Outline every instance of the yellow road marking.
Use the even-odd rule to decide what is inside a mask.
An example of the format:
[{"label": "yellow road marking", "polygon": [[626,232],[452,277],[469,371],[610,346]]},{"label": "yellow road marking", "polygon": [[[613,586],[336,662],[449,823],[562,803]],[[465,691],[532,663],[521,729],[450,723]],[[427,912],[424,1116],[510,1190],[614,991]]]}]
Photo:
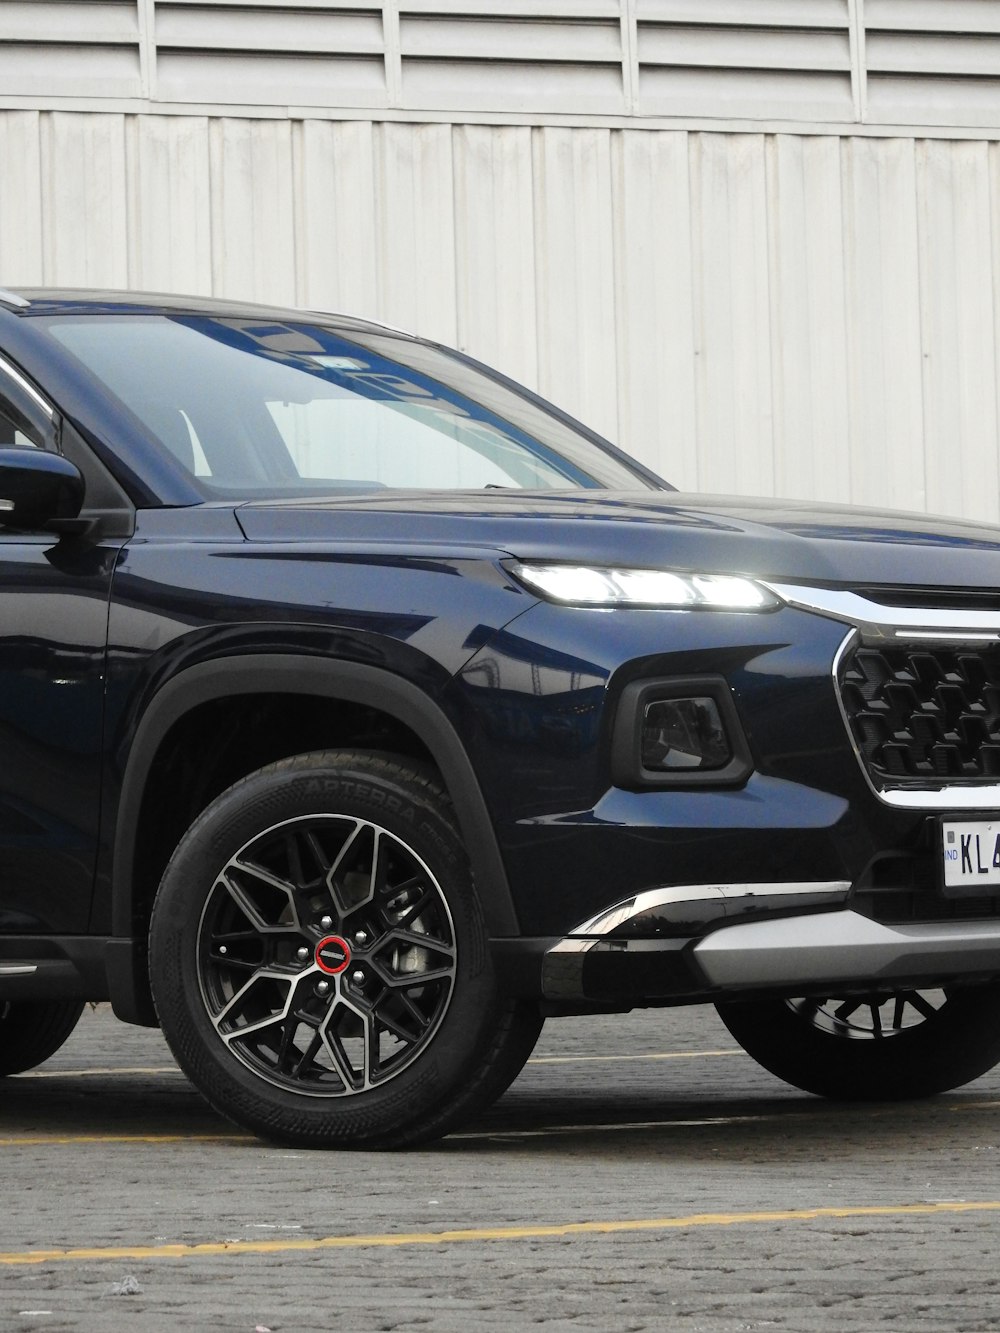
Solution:
[{"label": "yellow road marking", "polygon": [[[608,1063],[681,1060],[746,1055],[740,1047],[727,1049],[653,1053],[604,1055],[580,1055],[537,1057],[529,1058],[528,1065],[565,1065],[581,1063]],[[84,1069],[53,1069],[31,1070],[12,1077],[14,1082],[23,1079],[40,1079],[177,1074],[181,1072],[175,1064],[154,1066],[114,1067],[96,1067]]]},{"label": "yellow road marking", "polygon": [[567,1064],[678,1060],[727,1056],[744,1056],[745,1052],[740,1047],[715,1050],[674,1052],[668,1053],[578,1056],[531,1057],[527,1064],[540,1065],[556,1065]]},{"label": "yellow road marking", "polygon": [[[640,1121],[612,1121],[539,1124],[537,1128],[506,1128],[502,1126],[456,1132],[448,1135],[445,1144],[463,1141],[513,1141],[579,1134],[642,1132],[697,1127],[716,1127],[753,1123],[813,1120],[824,1115],[824,1103],[816,1101],[807,1111],[789,1108],[774,1112],[754,1112]],[[235,1133],[180,1133],[153,1134],[61,1134],[0,1137],[0,1148],[17,1147],[90,1145],[97,1144],[168,1145],[178,1143],[260,1143],[254,1135]],[[946,1105],[940,1108],[950,1113],[999,1108],[1000,1100],[986,1100]],[[884,1108],[868,1106],[854,1108],[868,1119],[899,1114],[898,1106]]]},{"label": "yellow road marking", "polygon": [[992,1213],[1000,1211],[1000,1201],[957,1201],[953,1202],[835,1207],[731,1213],[708,1213],[666,1218],[595,1221],[519,1227],[475,1228],[434,1232],[382,1233],[264,1241],[239,1241],[193,1244],[173,1244],[0,1252],[0,1265],[19,1266],[74,1261],[190,1258],[248,1254],[266,1255],[339,1249],[436,1245],[497,1240],[517,1240],[679,1230],[698,1228],[864,1218]]},{"label": "yellow road marking", "polygon": [[[581,1122],[542,1124],[537,1128],[497,1128],[452,1133],[445,1141],[494,1140],[515,1140],[584,1133],[608,1133],[664,1130],[678,1128],[724,1126],[755,1122],[769,1122],[786,1123],[792,1121],[813,1120],[831,1112],[828,1104],[818,1100],[811,1103],[809,1109],[785,1109],[775,1112],[752,1112],[642,1121],[600,1122]],[[899,1106],[894,1103],[884,1107],[858,1103],[847,1110],[840,1110],[835,1114],[842,1116],[851,1113],[873,1119],[899,1115]],[[992,1100],[947,1105],[941,1108],[950,1113],[1000,1108],[1000,1101]]]},{"label": "yellow road marking", "polygon": [[258,1142],[254,1135],[229,1133],[179,1133],[152,1135],[114,1134],[98,1135],[39,1135],[0,1138],[0,1148],[28,1146],[60,1146],[90,1144],[157,1144],[213,1142],[253,1143]]},{"label": "yellow road marking", "polygon": [[790,1112],[779,1114],[748,1114],[634,1122],[587,1122],[547,1125],[534,1129],[505,1129],[501,1127],[476,1131],[460,1132],[449,1135],[445,1142],[460,1140],[505,1140],[526,1139],[578,1133],[604,1133],[645,1131],[678,1128],[741,1124],[742,1123],[800,1118],[809,1112]]},{"label": "yellow road marking", "polygon": [[84,1069],[56,1069],[32,1070],[13,1076],[13,1080],[47,1078],[74,1078],[95,1076],[181,1074],[177,1065],[163,1066],[131,1067],[99,1067]]}]

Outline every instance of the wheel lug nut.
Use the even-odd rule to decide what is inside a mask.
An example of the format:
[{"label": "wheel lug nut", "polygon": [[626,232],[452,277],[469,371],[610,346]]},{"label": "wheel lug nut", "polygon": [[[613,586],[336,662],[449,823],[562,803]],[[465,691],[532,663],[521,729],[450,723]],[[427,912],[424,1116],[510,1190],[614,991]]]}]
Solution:
[{"label": "wheel lug nut", "polygon": [[305,961],[310,955],[310,950],[305,946],[300,946],[297,951],[296,956],[301,961]]},{"label": "wheel lug nut", "polygon": [[228,951],[226,945],[220,945],[218,951],[220,955],[226,955]]},{"label": "wheel lug nut", "polygon": [[334,924],[332,916],[324,915],[320,920],[320,927],[324,930],[330,930]]},{"label": "wheel lug nut", "polygon": [[316,984],[316,994],[323,995],[327,994],[330,988],[328,981],[322,980]]},{"label": "wheel lug nut", "polygon": [[357,985],[362,985],[365,980],[365,973],[361,970],[356,970],[352,975],[352,981]]},{"label": "wheel lug nut", "polygon": [[354,941],[357,945],[362,946],[367,942],[368,938],[367,932],[363,930],[358,930],[355,934]]}]

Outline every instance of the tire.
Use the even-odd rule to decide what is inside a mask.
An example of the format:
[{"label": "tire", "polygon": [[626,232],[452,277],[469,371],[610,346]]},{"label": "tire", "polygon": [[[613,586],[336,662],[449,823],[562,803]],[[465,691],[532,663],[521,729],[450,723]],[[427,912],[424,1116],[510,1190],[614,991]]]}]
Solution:
[{"label": "tire", "polygon": [[18,1001],[0,1002],[0,1076],[12,1075],[31,1069],[44,1062],[64,1044],[75,1028],[84,1008],[84,1002],[76,1000],[58,1000],[54,1001]]},{"label": "tire", "polygon": [[163,877],[150,922],[150,965],[153,994],[164,1033],[180,1066],[215,1109],[271,1141],[305,1147],[402,1148],[438,1137],[500,1095],[526,1062],[542,1026],[535,1005],[500,997],[483,914],[447,796],[435,779],[404,763],[369,753],[330,752],[298,756],[263,768],[226,791],[207,808],[182,840]]},{"label": "tire", "polygon": [[939,990],[903,990],[863,995],[786,1000],[764,1000],[717,1005],[719,1015],[735,1039],[752,1058],[779,1078],[803,1090],[832,1099],[852,1101],[891,1101],[926,1097],[958,1087],[988,1071],[1000,1061],[1000,986],[981,986]]}]

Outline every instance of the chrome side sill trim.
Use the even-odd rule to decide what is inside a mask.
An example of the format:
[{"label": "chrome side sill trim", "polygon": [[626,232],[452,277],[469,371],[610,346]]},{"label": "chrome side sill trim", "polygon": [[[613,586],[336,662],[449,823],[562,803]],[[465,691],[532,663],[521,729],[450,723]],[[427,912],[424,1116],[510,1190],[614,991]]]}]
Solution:
[{"label": "chrome side sill trim", "polygon": [[38,971],[37,964],[10,964],[0,964],[0,977],[31,975]]},{"label": "chrome side sill trim", "polygon": [[711,985],[723,987],[782,987],[848,983],[871,984],[921,977],[1000,974],[1000,921],[981,921],[889,925],[879,923],[848,909],[831,913],[743,923],[722,927],[696,945],[694,956]]}]

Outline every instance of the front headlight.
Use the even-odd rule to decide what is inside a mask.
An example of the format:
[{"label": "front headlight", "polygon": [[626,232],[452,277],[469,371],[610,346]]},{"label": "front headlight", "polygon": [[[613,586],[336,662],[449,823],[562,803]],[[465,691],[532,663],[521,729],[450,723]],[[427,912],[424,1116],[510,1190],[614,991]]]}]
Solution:
[{"label": "front headlight", "polygon": [[629,606],[672,609],[710,609],[752,611],[773,610],[782,604],[781,599],[760,583],[747,577],[637,568],[608,568],[563,564],[545,564],[515,561],[504,561],[506,568],[523,584],[546,599],[568,605],[595,607],[616,607]]}]

